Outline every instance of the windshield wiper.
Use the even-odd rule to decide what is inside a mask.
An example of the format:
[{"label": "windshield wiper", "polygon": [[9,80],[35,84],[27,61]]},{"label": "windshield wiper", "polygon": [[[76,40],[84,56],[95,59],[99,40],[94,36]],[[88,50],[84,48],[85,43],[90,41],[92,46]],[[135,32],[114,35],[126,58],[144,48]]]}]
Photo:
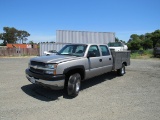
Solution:
[{"label": "windshield wiper", "polygon": [[67,53],[69,54],[65,54],[61,53],[62,54],[58,53],[57,55],[68,55],[72,56],[74,54]]}]

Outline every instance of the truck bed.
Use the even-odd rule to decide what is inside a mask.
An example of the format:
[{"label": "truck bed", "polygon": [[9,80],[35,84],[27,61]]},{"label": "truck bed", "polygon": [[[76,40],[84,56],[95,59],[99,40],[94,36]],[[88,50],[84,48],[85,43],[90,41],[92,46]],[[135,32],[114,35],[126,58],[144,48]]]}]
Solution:
[{"label": "truck bed", "polygon": [[113,59],[113,68],[111,69],[115,70],[120,69],[122,67],[122,63],[123,63],[127,66],[130,65],[130,51],[117,51],[111,50],[111,52]]}]

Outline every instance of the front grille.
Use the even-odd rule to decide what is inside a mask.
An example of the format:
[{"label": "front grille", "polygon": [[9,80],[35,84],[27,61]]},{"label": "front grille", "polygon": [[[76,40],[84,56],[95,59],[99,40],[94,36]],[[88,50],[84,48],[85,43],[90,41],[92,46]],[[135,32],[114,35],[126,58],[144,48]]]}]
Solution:
[{"label": "front grille", "polygon": [[31,65],[35,66],[35,65],[44,67],[45,65],[45,63],[41,62],[31,61]]},{"label": "front grille", "polygon": [[31,61],[30,64],[31,64],[30,69],[30,71],[38,74],[44,74],[44,70],[39,69],[35,69],[34,67],[31,66],[44,67],[45,69],[45,63],[41,62]]},{"label": "front grille", "polygon": [[30,71],[32,71],[32,72],[40,74],[44,74],[44,70],[36,69],[35,69],[32,67],[30,67]]}]

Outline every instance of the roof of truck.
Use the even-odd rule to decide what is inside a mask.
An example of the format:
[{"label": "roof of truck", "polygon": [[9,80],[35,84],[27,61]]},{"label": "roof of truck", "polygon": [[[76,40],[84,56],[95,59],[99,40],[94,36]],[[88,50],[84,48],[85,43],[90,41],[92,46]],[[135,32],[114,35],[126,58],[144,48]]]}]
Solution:
[{"label": "roof of truck", "polygon": [[95,43],[85,43],[87,44],[79,43],[70,43],[66,45],[71,45],[69,44],[74,45],[108,45],[103,43],[102,44],[98,43],[99,44]]}]

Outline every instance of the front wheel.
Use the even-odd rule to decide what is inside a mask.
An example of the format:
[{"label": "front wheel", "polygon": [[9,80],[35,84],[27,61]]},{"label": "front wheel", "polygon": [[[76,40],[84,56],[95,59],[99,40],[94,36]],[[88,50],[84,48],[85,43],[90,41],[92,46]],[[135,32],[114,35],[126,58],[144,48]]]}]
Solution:
[{"label": "front wheel", "polygon": [[125,65],[123,63],[121,68],[117,70],[117,74],[120,76],[123,76],[125,73]]},{"label": "front wheel", "polygon": [[81,82],[81,77],[79,73],[75,73],[75,74],[70,75],[68,80],[67,89],[67,93],[69,96],[73,96],[73,97],[77,96],[80,90]]}]

